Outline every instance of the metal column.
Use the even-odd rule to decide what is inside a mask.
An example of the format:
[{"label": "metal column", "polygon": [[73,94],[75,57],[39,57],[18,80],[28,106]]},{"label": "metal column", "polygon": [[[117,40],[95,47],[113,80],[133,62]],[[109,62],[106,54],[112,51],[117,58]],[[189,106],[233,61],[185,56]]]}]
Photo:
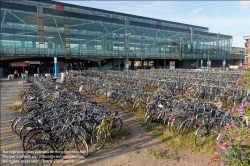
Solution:
[{"label": "metal column", "polygon": [[129,57],[129,46],[130,48],[129,44],[130,46],[129,39],[129,34],[130,36],[129,29],[129,21],[126,17],[125,19],[125,36],[124,34],[125,38],[125,48],[126,56],[124,64],[124,68],[125,66],[128,71],[129,67],[129,63],[128,65]]},{"label": "metal column", "polygon": [[54,77],[57,78],[58,78],[58,68],[57,57],[54,57]]}]

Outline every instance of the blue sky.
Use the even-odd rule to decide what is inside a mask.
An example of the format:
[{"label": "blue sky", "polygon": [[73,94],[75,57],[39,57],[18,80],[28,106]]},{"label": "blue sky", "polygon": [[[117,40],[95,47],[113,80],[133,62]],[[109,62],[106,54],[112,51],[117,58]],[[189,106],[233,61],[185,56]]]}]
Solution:
[{"label": "blue sky", "polygon": [[108,10],[131,14],[154,18],[183,23],[190,24],[207,27],[209,28],[209,32],[216,33],[224,34],[233,36],[233,42],[232,46],[237,47],[244,47],[244,43],[243,36],[250,36],[250,1],[77,1],[57,0],[65,3],[69,3],[77,5],[86,6],[95,8]]}]

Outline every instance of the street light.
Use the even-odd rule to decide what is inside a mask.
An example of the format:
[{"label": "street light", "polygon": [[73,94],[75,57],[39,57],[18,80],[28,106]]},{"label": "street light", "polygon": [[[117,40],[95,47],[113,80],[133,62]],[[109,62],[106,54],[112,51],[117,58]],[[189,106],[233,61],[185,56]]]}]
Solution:
[{"label": "street light", "polygon": [[127,33],[129,34],[125,34],[125,36],[128,36],[127,40],[125,41],[127,42],[126,45],[126,52],[127,58],[126,63],[127,61],[126,66],[127,69],[129,66],[128,67],[129,63],[128,65],[129,57],[128,59],[129,49],[129,45],[130,45],[129,41],[129,35],[131,35],[131,33]]},{"label": "street light", "polygon": [[210,67],[211,65],[211,63],[209,59],[210,48],[209,46],[208,54],[207,67]]},{"label": "street light", "polygon": [[128,57],[129,53],[129,43],[130,45],[129,40],[129,35],[131,35],[131,33],[127,33],[126,35],[125,33],[125,51],[127,56],[126,59],[126,64],[125,65],[127,66],[125,66],[127,70],[127,80],[128,82],[128,77],[129,63],[128,64],[129,60],[129,55]]}]

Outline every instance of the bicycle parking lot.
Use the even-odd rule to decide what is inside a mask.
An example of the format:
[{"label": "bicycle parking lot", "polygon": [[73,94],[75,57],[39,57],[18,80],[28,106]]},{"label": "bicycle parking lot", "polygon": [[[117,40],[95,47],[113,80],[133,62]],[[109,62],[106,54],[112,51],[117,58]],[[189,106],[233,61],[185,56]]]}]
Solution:
[{"label": "bicycle parking lot", "polygon": [[[66,111],[62,115],[68,118],[68,128],[73,131],[71,135],[63,135],[66,140],[63,146],[74,151],[78,151],[83,155],[91,154],[88,158],[84,159],[86,164],[97,164],[96,159],[103,155],[102,152],[112,152],[118,150],[119,153],[126,153],[132,150],[135,150],[138,145],[141,152],[137,155],[143,158],[147,152],[158,147],[154,144],[164,145],[159,139],[153,137],[141,129],[134,117],[125,113],[130,111],[145,113],[145,121],[146,125],[158,125],[162,123],[169,131],[176,133],[183,134],[183,129],[187,129],[191,126],[186,124],[190,124],[194,115],[199,118],[195,119],[200,125],[196,125],[197,129],[197,133],[202,126],[214,118],[218,121],[224,109],[212,106],[211,102],[218,100],[222,102],[238,95],[230,103],[222,106],[228,109],[233,105],[243,102],[245,92],[239,89],[230,91],[228,90],[236,85],[237,79],[241,74],[241,72],[222,73],[218,72],[201,73],[190,71],[175,70],[171,71],[158,70],[147,72],[144,71],[130,72],[127,78],[126,73],[114,71],[102,72],[94,71],[76,72],[67,78],[63,84],[57,83],[46,79],[29,81],[23,84],[23,94],[22,98],[24,105],[21,112],[24,115],[29,114],[35,110],[39,117],[42,113],[38,111],[42,105],[57,107],[62,111],[62,107],[67,108],[69,115]],[[104,121],[100,127],[97,123],[89,136],[90,142],[84,143],[86,135],[85,131],[78,128],[73,130],[69,128],[79,116],[81,120],[85,115],[89,115],[96,120],[101,117],[100,123],[103,119],[104,112],[108,113],[104,116],[108,117],[110,106],[107,102],[114,104],[125,112],[119,111],[118,113],[111,112],[114,116],[106,121],[114,120],[115,123],[121,117],[123,124],[121,128],[128,127],[130,134],[128,140],[118,141],[119,145],[115,145],[110,148],[101,149],[104,145],[107,138],[111,135],[111,140],[115,137],[108,125],[105,128],[104,124],[113,124]],[[14,126],[21,125],[13,129],[23,141],[23,147],[32,150],[32,140],[41,140],[45,136],[40,133],[41,129],[34,131],[34,135],[38,134],[38,137],[31,137],[32,134],[28,134],[33,128],[45,128],[37,125],[46,125],[46,124],[59,127],[58,124],[65,124],[65,121],[59,122],[60,114],[57,114],[58,118],[52,122],[44,122],[40,121],[32,123],[25,118],[19,123],[13,122]],[[74,86],[77,89],[81,88],[84,92],[89,93],[88,97],[73,90]],[[24,139],[27,133],[32,139],[26,146]],[[89,97],[102,102],[103,107],[90,100]],[[180,159],[175,165],[185,163],[184,157],[180,155]],[[43,116],[48,113],[50,120],[54,115],[49,111],[43,111]],[[39,88],[43,91],[40,95],[35,92],[34,88]],[[122,157],[117,154],[109,160],[115,160]],[[159,160],[152,160],[162,166],[163,164]],[[93,147],[98,152],[87,151]],[[46,141],[58,135],[51,135]],[[82,144],[82,148],[80,151],[78,142]],[[199,122],[198,120],[204,118],[206,121]],[[161,149],[167,149],[168,148],[165,144]],[[50,101],[54,101],[58,105],[53,105]],[[203,139],[208,134],[200,135]],[[116,125],[118,130],[121,122]],[[70,145],[70,142],[75,142],[75,145]],[[80,122],[72,126],[79,126]],[[216,122],[216,125],[211,125],[220,128]],[[214,130],[217,135],[219,130]],[[52,142],[57,143],[54,138]],[[73,113],[74,117],[69,118]],[[140,130],[139,135],[135,134]],[[63,131],[61,127],[58,131]],[[121,165],[126,165],[129,163],[124,163]],[[25,126],[20,124],[28,124]],[[44,142],[40,142],[43,146]],[[136,160],[133,156],[129,156]],[[204,161],[208,161],[207,157]],[[90,123],[83,122],[89,125]],[[199,146],[197,142],[194,143]],[[39,96],[39,99],[35,98]],[[101,139],[102,135],[104,139]],[[189,98],[188,100],[183,100]]]}]

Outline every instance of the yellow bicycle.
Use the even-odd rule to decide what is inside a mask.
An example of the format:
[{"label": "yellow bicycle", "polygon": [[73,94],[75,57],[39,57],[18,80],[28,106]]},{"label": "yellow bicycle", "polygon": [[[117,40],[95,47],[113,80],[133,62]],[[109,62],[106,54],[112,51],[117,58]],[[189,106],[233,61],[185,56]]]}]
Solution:
[{"label": "yellow bicycle", "polygon": [[120,131],[122,127],[123,123],[121,118],[117,111],[116,111],[112,114],[108,114],[110,115],[104,116],[104,117],[99,125],[93,130],[91,138],[91,143],[94,148],[94,149],[98,150],[102,148],[104,145],[106,141],[107,135],[111,140],[111,136],[113,136],[117,135]]}]

